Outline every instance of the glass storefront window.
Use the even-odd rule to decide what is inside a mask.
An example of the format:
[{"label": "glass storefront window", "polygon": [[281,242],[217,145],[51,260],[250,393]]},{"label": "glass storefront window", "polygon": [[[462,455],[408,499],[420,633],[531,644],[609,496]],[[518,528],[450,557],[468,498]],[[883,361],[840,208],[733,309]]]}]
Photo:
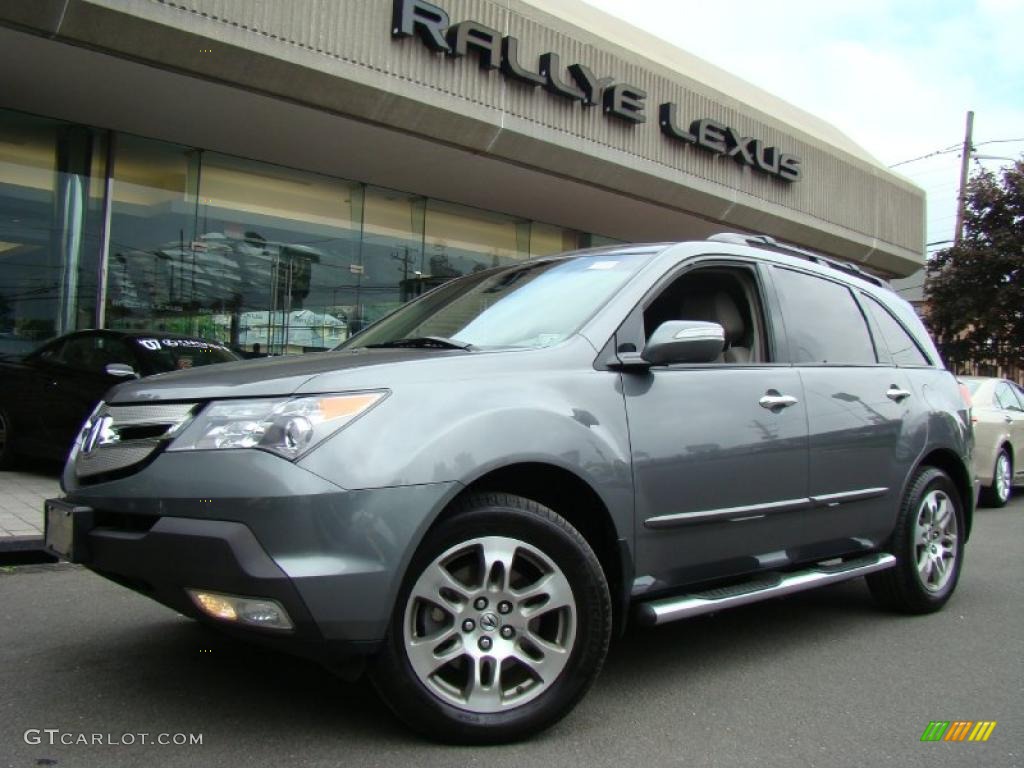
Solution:
[{"label": "glass storefront window", "polygon": [[577,231],[538,222],[532,222],[530,230],[530,256],[534,258],[553,255],[578,249],[579,235]]},{"label": "glass storefront window", "polygon": [[348,337],[350,306],[347,295],[359,280],[359,235],[362,189],[359,184],[206,152],[202,159],[197,240],[206,251],[208,264],[219,263],[216,287],[201,298],[214,326],[214,336],[248,352],[289,353],[329,349]]},{"label": "glass storefront window", "polygon": [[427,204],[425,224],[423,263],[421,267],[425,275],[442,278],[452,278],[494,267],[510,265],[529,258],[530,225],[528,221],[458,205],[431,200]]},{"label": "glass storefront window", "polygon": [[7,111],[0,111],[0,354],[24,354],[46,340],[60,334],[95,325],[106,157],[106,132]]},{"label": "glass storefront window", "polygon": [[[0,110],[0,353],[26,352],[55,335],[90,327],[167,331],[219,341],[248,354],[296,353],[329,349],[417,296],[458,276],[612,241],[570,229],[180,145],[123,134],[114,135],[112,152],[108,131]],[[104,217],[109,203],[110,221],[104,260]]]},{"label": "glass storefront window", "polygon": [[194,320],[203,294],[210,286],[209,270],[200,270],[198,262],[205,261],[205,253],[194,247],[199,168],[199,153],[185,147],[120,134],[116,140],[111,215],[111,233],[107,272],[106,326],[112,328],[163,330],[199,335],[208,330]]},{"label": "glass storefront window", "polygon": [[354,333],[379,319],[406,301],[411,300],[438,283],[423,270],[423,241],[426,198],[391,190],[367,187],[365,192],[362,227],[362,255],[360,279],[351,298],[354,308],[350,330]]}]

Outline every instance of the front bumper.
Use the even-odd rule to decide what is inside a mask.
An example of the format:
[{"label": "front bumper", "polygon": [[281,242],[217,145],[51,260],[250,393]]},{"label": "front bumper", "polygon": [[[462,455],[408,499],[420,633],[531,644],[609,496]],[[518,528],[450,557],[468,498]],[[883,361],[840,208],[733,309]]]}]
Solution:
[{"label": "front bumper", "polygon": [[79,559],[92,570],[190,616],[204,618],[185,591],[189,588],[278,600],[296,626],[288,631],[243,627],[211,619],[224,628],[310,656],[371,652],[385,635],[400,580],[416,546],[435,515],[458,490],[455,482],[348,491],[281,458],[259,451],[241,451],[164,453],[134,475],[93,485],[81,485],[65,474],[66,502],[91,509]]}]

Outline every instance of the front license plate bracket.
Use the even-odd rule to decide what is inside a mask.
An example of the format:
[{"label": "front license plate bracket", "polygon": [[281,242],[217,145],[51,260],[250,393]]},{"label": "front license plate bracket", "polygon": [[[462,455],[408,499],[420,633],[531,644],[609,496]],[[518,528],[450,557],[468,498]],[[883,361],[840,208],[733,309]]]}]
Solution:
[{"label": "front license plate bracket", "polygon": [[44,538],[45,548],[51,553],[71,562],[80,563],[88,560],[88,534],[94,524],[94,510],[89,507],[71,504],[59,499],[46,500],[44,507],[45,531]]}]

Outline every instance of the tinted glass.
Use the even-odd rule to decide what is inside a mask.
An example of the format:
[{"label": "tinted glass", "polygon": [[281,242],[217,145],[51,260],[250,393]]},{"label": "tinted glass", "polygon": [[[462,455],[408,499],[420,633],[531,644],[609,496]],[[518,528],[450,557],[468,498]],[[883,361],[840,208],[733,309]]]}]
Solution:
[{"label": "tinted glass", "polygon": [[910,335],[894,317],[881,304],[871,297],[865,295],[863,303],[872,316],[891,355],[894,364],[900,366],[926,366],[930,364]]},{"label": "tinted glass", "polygon": [[343,347],[364,347],[429,336],[447,338],[479,348],[539,348],[559,343],[575,332],[647,260],[648,254],[579,256],[566,260],[527,263],[519,267],[487,272],[450,283],[414,302],[376,324]]},{"label": "tinted glass", "polygon": [[875,352],[865,320],[851,293],[846,287],[825,279],[783,268],[775,268],[773,272],[783,310],[791,360],[795,363],[842,364],[876,364]]},{"label": "tinted glass", "polygon": [[102,373],[108,364],[122,364],[134,367],[136,363],[135,357],[121,339],[101,334],[88,334],[69,338],[40,352],[40,358],[48,362],[61,364],[79,371]]},{"label": "tinted glass", "polygon": [[205,340],[188,338],[154,338],[141,337],[132,339],[140,358],[147,369],[147,373],[163,372],[231,361],[240,359],[226,347],[218,343]]}]

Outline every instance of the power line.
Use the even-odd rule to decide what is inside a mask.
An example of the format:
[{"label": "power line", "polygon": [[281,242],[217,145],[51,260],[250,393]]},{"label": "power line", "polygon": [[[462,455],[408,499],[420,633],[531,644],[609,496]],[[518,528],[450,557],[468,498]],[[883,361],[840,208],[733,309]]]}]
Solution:
[{"label": "power line", "polygon": [[954,152],[960,149],[960,145],[959,144],[943,149],[934,151],[924,155],[906,160],[895,163],[888,166],[889,168],[893,168],[910,163],[936,156],[949,153]]},{"label": "power line", "polygon": [[[958,143],[948,147],[931,152],[924,155],[895,163],[888,166],[890,168],[894,168],[903,165],[932,157],[950,153],[958,151],[962,149],[962,144]],[[972,147],[976,147],[991,144],[1024,142],[1024,138],[1009,139],[989,140],[976,143],[972,143]]]}]

